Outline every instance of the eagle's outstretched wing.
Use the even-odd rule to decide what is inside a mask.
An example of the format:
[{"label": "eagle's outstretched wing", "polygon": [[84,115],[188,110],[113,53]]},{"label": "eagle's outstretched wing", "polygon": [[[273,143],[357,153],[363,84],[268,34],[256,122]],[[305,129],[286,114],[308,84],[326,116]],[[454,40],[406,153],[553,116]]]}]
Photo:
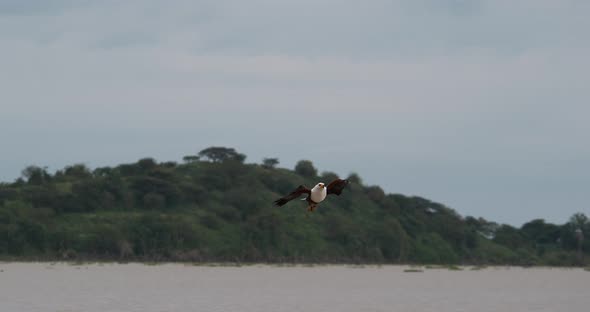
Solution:
[{"label": "eagle's outstretched wing", "polygon": [[279,199],[275,201],[274,200],[274,204],[278,206],[282,206],[286,204],[288,202],[299,197],[303,194],[310,194],[311,192],[312,191],[303,185],[300,185],[300,186],[288,195]]},{"label": "eagle's outstretched wing", "polygon": [[336,179],[328,184],[327,189],[327,194],[334,194],[339,196],[340,195],[342,191],[349,182],[348,180],[338,179]]}]

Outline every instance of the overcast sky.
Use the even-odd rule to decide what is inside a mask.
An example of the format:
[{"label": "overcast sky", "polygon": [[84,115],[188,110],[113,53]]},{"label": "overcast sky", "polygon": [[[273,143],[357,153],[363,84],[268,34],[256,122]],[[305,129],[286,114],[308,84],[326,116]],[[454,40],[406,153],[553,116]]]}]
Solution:
[{"label": "overcast sky", "polygon": [[338,0],[164,1],[0,0],[0,181],[14,181],[26,165],[48,166],[51,171],[79,162],[93,167],[132,162],[144,157],[176,161],[211,145],[231,146],[248,155],[247,162],[259,162],[264,157],[278,157],[284,167],[292,168],[299,159],[311,159],[320,171],[333,171],[343,176],[356,171],[366,183],[380,185],[388,192],[422,196],[444,204],[463,214],[519,225],[536,217],[563,224],[575,211],[590,213],[590,43],[590,0],[469,0],[348,1]]}]

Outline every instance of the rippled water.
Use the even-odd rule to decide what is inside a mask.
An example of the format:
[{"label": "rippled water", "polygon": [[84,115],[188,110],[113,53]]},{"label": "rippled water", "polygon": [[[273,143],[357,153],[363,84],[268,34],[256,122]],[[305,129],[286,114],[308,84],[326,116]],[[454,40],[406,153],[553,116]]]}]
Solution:
[{"label": "rippled water", "polygon": [[38,263],[0,263],[0,311],[101,311],[252,311],[261,312],[300,311],[470,311],[587,311],[590,306],[590,273],[581,269],[517,268],[488,268],[481,270],[450,271],[445,269],[429,269],[416,273],[403,272],[408,267],[398,266],[369,266],[361,268],[346,266],[280,267],[270,266],[217,267],[174,264],[154,265],[132,264],[103,264],[82,265]]}]

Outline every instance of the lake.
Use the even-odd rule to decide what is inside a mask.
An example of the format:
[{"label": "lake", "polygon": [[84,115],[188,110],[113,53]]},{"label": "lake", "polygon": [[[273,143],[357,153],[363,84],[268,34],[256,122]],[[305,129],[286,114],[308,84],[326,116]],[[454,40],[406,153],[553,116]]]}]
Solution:
[{"label": "lake", "polygon": [[176,264],[146,265],[142,264],[0,263],[0,311],[38,312],[55,311],[63,312],[86,311],[106,312],[111,311],[241,311],[264,312],[299,311],[313,312],[332,311],[441,311],[588,311],[590,307],[590,272],[578,268],[572,269],[493,267],[476,270],[465,268],[461,271],[422,268],[424,272],[406,272],[408,266],[366,266],[362,267],[330,265],[304,266],[278,266],[256,265],[236,267],[228,266],[199,266]]}]

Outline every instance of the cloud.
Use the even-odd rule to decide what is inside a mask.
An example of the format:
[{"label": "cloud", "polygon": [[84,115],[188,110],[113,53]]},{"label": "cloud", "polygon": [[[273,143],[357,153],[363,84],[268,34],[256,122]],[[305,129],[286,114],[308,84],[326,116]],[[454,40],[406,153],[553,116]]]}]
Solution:
[{"label": "cloud", "polygon": [[[584,161],[590,158],[590,147],[582,143],[590,130],[586,72],[590,72],[587,8],[586,1],[370,1],[219,1],[114,1],[87,2],[61,1],[26,2],[8,1],[0,2],[0,84],[3,88],[0,140],[5,144],[0,180],[12,180],[26,164],[48,165],[55,169],[82,160],[94,165],[115,164],[153,155],[163,160],[174,159],[212,144],[234,146],[249,155],[251,162],[268,156],[279,157],[286,166],[309,157],[323,170],[334,170],[344,175],[357,170],[369,183],[382,184],[388,191],[422,195],[444,202],[462,212],[514,223],[542,215],[560,222],[584,204],[581,195],[589,174]],[[302,135],[333,131],[336,124],[337,136],[302,139]],[[555,213],[556,204],[572,207]]]}]

